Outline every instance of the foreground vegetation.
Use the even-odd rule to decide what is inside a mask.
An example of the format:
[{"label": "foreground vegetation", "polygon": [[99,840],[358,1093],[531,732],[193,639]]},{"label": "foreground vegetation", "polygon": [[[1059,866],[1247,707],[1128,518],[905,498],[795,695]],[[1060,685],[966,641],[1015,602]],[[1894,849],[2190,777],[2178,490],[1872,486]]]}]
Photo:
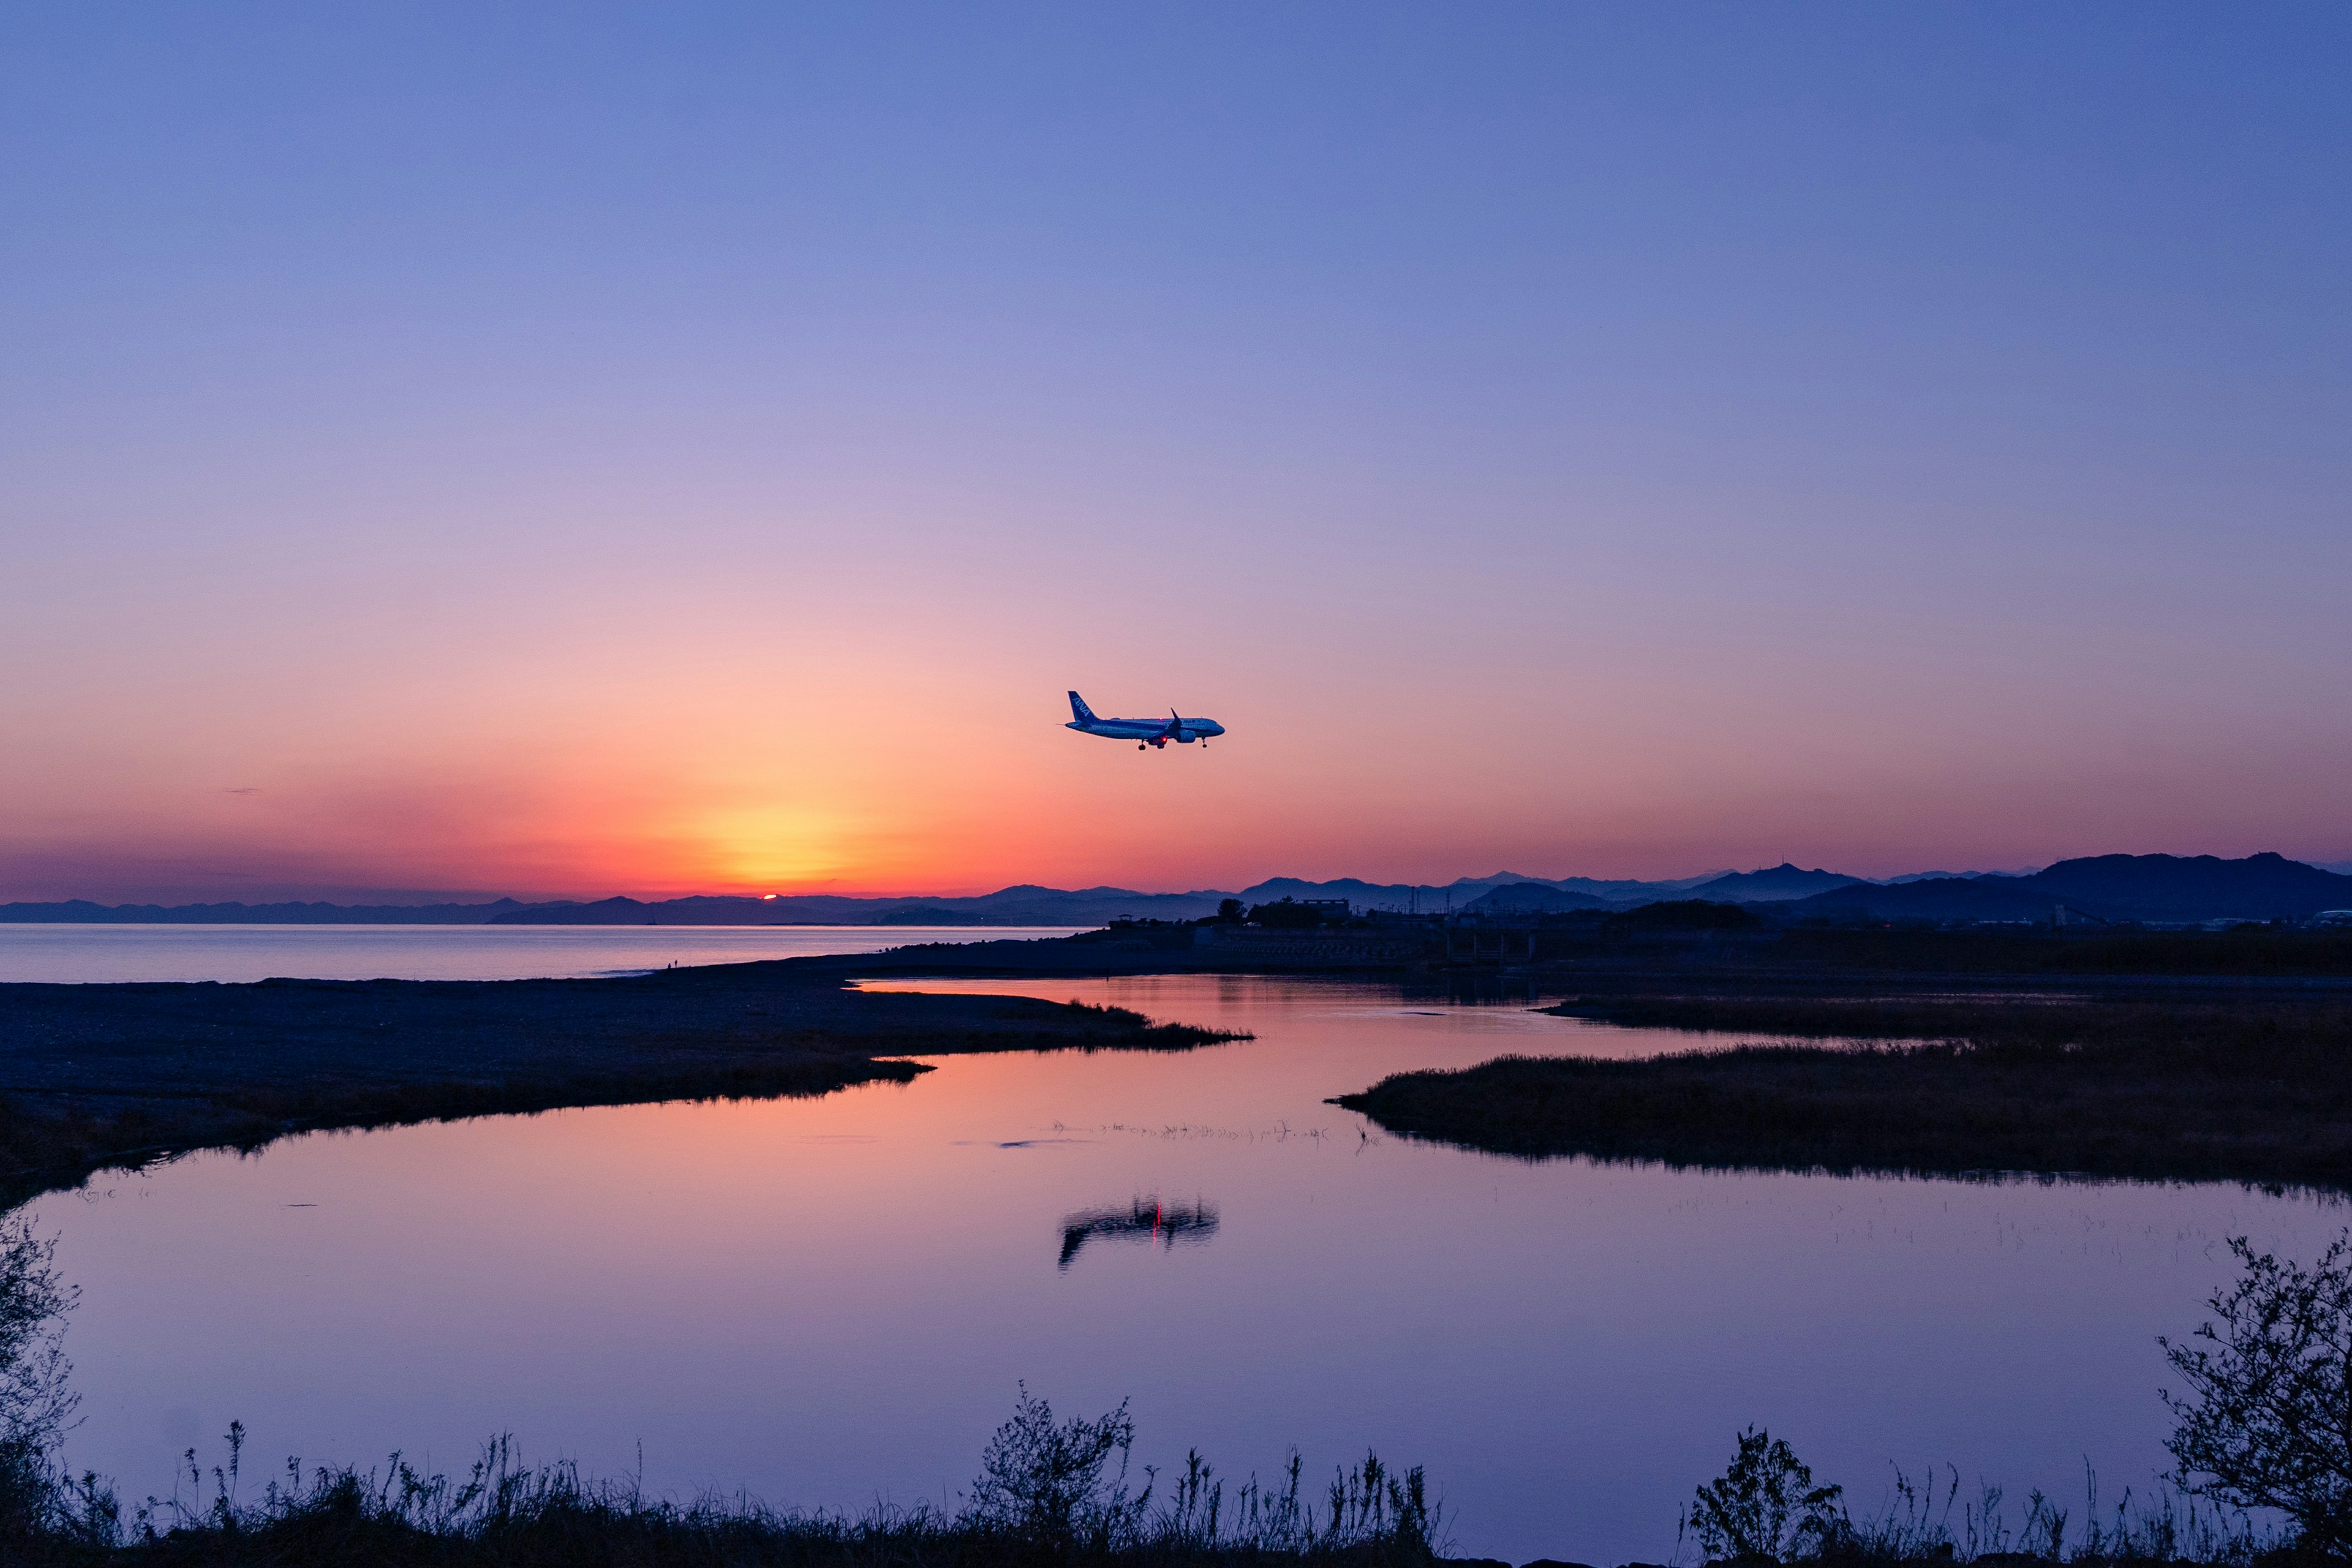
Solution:
[{"label": "foreground vegetation", "polygon": [[575,1564],[694,1568],[985,1568],[1033,1564],[1192,1568],[1280,1563],[1425,1568],[1435,1561],[1434,1516],[1421,1470],[1393,1474],[1374,1456],[1309,1489],[1296,1457],[1275,1487],[1251,1480],[1232,1490],[1196,1453],[1166,1489],[1151,1475],[1131,1487],[1127,1465],[1134,1432],[1124,1405],[1102,1418],[1055,1421],[1048,1404],[1024,1392],[1013,1418],[998,1430],[961,1509],[878,1509],[860,1517],[772,1510],[747,1499],[706,1498],[686,1505],[647,1497],[633,1483],[587,1481],[572,1467],[520,1468],[505,1440],[492,1443],[465,1479],[421,1475],[397,1457],[381,1472],[331,1468],[305,1480],[296,1464],[255,1501],[238,1502],[240,1433],[232,1427],[230,1462],[212,1472],[210,1499],[192,1454],[186,1479],[197,1500],[148,1500],[126,1527],[115,1499],[92,1477],[70,1483],[20,1466],[12,1516],[0,1521],[0,1552],[28,1568],[224,1568],[233,1565],[383,1564],[387,1568],[549,1568]]},{"label": "foreground vegetation", "polygon": [[1585,1155],[1702,1166],[1932,1173],[2039,1172],[2149,1179],[2224,1179],[2352,1189],[2352,1005],[2268,999],[2215,1003],[1749,1000],[1659,998],[1555,1008],[1639,1026],[1888,1042],[1875,1045],[1757,1045],[1634,1061],[1506,1058],[1465,1069],[1405,1073],[1336,1100],[1396,1131],[1523,1157]]},{"label": "foreground vegetation", "polygon": [[[421,1474],[396,1456],[382,1471],[334,1467],[305,1476],[298,1461],[246,1500],[240,1428],[231,1426],[226,1462],[206,1474],[189,1453],[184,1493],[124,1510],[100,1478],[62,1474],[57,1454],[75,1408],[60,1343],[74,1292],[55,1272],[54,1247],[20,1216],[0,1222],[0,1561],[25,1568],[250,1568],[371,1564],[390,1568],[1434,1568],[1447,1542],[1422,1471],[1392,1472],[1373,1455],[1311,1490],[1295,1454],[1276,1484],[1229,1486],[1194,1452],[1180,1476],[1129,1483],[1134,1429],[1124,1404],[1103,1417],[1062,1420],[1026,1390],[986,1448],[961,1508],[878,1509],[860,1517],[772,1510],[743,1496],[677,1504],[628,1484],[584,1480],[573,1467],[522,1468],[506,1440],[493,1442],[464,1479]],[[1730,1467],[1699,1489],[1681,1518],[1675,1561],[1850,1568],[1925,1568],[1963,1562],[1990,1568],[2152,1568],[2156,1563],[2273,1568],[2352,1560],[2352,1231],[2310,1267],[2255,1253],[2242,1238],[2231,1243],[2242,1273],[2208,1302],[2212,1315],[2182,1342],[2162,1342],[2182,1389],[2164,1396],[2178,1423],[2168,1444],[2177,1466],[2152,1500],[2100,1507],[2095,1478],[2080,1521],[2036,1491],[2013,1528],[1996,1488],[1960,1504],[1958,1472],[1942,1487],[1900,1476],[1883,1508],[1857,1521],[1838,1485],[1819,1483],[1787,1442],[1756,1427],[1739,1435]]]}]

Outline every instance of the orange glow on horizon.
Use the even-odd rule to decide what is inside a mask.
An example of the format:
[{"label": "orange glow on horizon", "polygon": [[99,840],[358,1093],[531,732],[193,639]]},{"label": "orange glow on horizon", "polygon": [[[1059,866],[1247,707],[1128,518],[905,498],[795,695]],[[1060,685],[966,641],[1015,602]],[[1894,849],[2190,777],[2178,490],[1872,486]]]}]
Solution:
[{"label": "orange glow on horizon", "polygon": [[[140,686],[97,657],[77,677],[116,694],[104,731],[66,721],[102,705],[60,687],[47,750],[14,756],[9,837],[0,843],[0,900],[364,901],[368,889],[560,898],[830,894],[962,897],[1016,884],[1234,890],[1276,875],[1443,883],[1465,875],[1666,877],[1797,861],[1855,874],[2001,868],[2110,850],[2343,857],[2324,744],[2299,768],[2217,724],[2193,777],[2108,719],[2052,711],[2027,724],[2011,706],[1950,688],[1929,722],[1917,717],[1916,670],[1717,661],[1703,641],[1644,665],[1583,664],[1531,722],[1515,690],[1425,690],[1393,670],[1293,671],[1270,648],[1241,645],[1170,684],[1232,731],[1213,745],[1148,752],[1063,730],[1059,672],[1034,655],[960,658],[936,630],[891,654],[806,674],[782,647],[761,661],[686,642],[660,657],[519,655],[504,670],[401,668],[360,698],[228,679],[191,723],[168,683]],[[1412,716],[1410,735],[1364,730],[1368,693]],[[1139,708],[1108,694],[1147,686],[1132,676],[1104,689],[1099,710]],[[2234,825],[2217,831],[2210,798],[2229,794]],[[2185,784],[2168,793],[2144,786],[2168,766]],[[1997,747],[2014,765],[1959,764]]]}]

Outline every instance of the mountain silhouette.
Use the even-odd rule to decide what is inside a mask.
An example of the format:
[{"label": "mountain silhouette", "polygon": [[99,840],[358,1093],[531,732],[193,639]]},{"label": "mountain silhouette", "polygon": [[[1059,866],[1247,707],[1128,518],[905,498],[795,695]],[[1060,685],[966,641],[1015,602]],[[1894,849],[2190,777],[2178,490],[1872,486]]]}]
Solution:
[{"label": "mountain silhouette", "polygon": [[1503,914],[1554,913],[1585,910],[1620,910],[1626,907],[1590,894],[1560,889],[1541,882],[1527,881],[1497,887],[1463,907],[1466,912],[1481,914]]},{"label": "mountain silhouette", "polygon": [[2058,903],[2110,921],[2190,921],[2223,918],[2263,920],[2306,918],[2324,910],[2352,907],[2352,879],[2266,852],[2233,861],[2210,856],[2110,855],[2063,860],[2030,876],[1934,879],[1892,886],[1853,885],[1784,905],[1790,915],[1938,920],[2048,920]]},{"label": "mountain silhouette", "polygon": [[1806,870],[1786,861],[1778,867],[1722,876],[1691,888],[1685,897],[1714,901],[1744,902],[1778,901],[1802,899],[1841,887],[1857,884],[1860,879],[1820,869]]},{"label": "mountain silhouette", "polygon": [[1066,889],[1021,884],[975,897],[792,895],[772,898],[703,895],[649,901],[632,899],[369,906],[309,902],[105,906],[83,900],[0,904],[0,922],[573,924],[577,925],[950,924],[1089,926],[1123,917],[1184,921],[1213,915],[1224,898],[1265,904],[1281,899],[1347,898],[1358,911],[1381,909],[1531,913],[1629,907],[1664,900],[1773,904],[1797,918],[2048,921],[2056,903],[2107,920],[2176,921],[2305,918],[2324,910],[2352,908],[2352,878],[2267,852],[2242,858],[2117,854],[2074,858],[2027,874],[1928,874],[1880,885],[1793,865],[1658,881],[1549,879],[1503,872],[1436,886],[1275,878],[1234,894],[1213,889],[1153,894],[1110,887]]}]

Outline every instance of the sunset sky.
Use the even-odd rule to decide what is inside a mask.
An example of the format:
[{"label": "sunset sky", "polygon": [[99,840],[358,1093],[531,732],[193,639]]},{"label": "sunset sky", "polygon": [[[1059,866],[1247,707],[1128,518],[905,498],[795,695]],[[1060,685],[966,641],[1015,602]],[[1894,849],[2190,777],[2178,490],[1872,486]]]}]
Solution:
[{"label": "sunset sky", "polygon": [[[1008,883],[1231,889],[1265,877],[1668,876],[1793,860],[1866,876],[2132,850],[2352,859],[2352,10],[2340,5],[259,6],[15,6],[0,44],[0,899],[983,890]],[[1071,686],[1105,713],[1213,715],[1227,739],[1152,753],[1062,730]]]}]

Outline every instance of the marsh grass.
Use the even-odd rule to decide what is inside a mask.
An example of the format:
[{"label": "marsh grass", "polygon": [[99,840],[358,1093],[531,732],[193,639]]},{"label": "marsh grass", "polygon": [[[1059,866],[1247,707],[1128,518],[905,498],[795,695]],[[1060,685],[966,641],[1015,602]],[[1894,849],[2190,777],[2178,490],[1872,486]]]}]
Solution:
[{"label": "marsh grass", "polygon": [[2088,1000],[2072,996],[1785,997],[1643,996],[1565,1000],[1541,1011],[1635,1027],[1832,1040],[1937,1041],[1971,1046],[1989,1059],[2017,1059],[2088,1052],[2104,1063],[2186,1068],[2264,1063],[2301,1068],[2319,1065],[2352,1048],[2352,1006],[2342,1001],[2239,996],[2225,999]]},{"label": "marsh grass", "polygon": [[1784,963],[1920,973],[2042,974],[2290,976],[2352,976],[2352,932],[2245,927],[2227,931],[2123,931],[2092,938],[1998,930],[1855,929],[1792,929],[1774,943],[1774,955]]},{"label": "marsh grass", "polygon": [[1232,1489],[1195,1451],[1166,1488],[1148,1467],[1132,1485],[1128,1463],[1134,1433],[1124,1405],[1103,1417],[1062,1420],[1024,1388],[1013,1416],[996,1431],[961,1509],[877,1507],[861,1515],[773,1510],[747,1495],[708,1495],[685,1503],[646,1495],[638,1479],[591,1480],[571,1464],[524,1467],[506,1437],[492,1440],[463,1478],[420,1471],[396,1453],[383,1468],[329,1468],[307,1473],[296,1460],[254,1492],[242,1477],[244,1432],[232,1425],[226,1460],[207,1470],[191,1449],[173,1495],[145,1500],[126,1525],[110,1493],[68,1488],[39,1528],[0,1540],[0,1560],[33,1568],[351,1564],[446,1568],[1235,1568],[1280,1563],[1425,1568],[1435,1560],[1438,1521],[1420,1469],[1393,1473],[1375,1455],[1337,1474],[1318,1497],[1296,1454],[1272,1486],[1251,1478]]},{"label": "marsh grass", "polygon": [[1904,1042],[1864,1047],[1772,1044],[1633,1061],[1506,1058],[1465,1069],[1401,1074],[1336,1101],[1398,1131],[1528,1158],[1576,1154],[1700,1166],[1964,1174],[2020,1172],[2162,1180],[2222,1179],[2338,1190],[2352,1188],[2352,1006],[2323,1002],[2178,1003],[1638,998],[1558,1010],[1647,1027]]},{"label": "marsh grass", "polygon": [[1076,1048],[1088,1051],[1106,1048],[1156,1050],[1188,1050],[1209,1045],[1245,1041],[1256,1037],[1248,1031],[1222,1029],[1173,1022],[1156,1022],[1139,1012],[1112,1005],[1092,1004],[1073,997],[1064,1005],[1082,1018],[1090,1019],[1117,1033],[1117,1038],[1102,1044],[1080,1042]]},{"label": "marsh grass", "polygon": [[2334,1561],[2288,1524],[2264,1525],[2245,1510],[2219,1506],[2161,1481],[2146,1494],[2129,1488],[2104,1505],[2097,1473],[2085,1462],[2084,1500],[2077,1512],[2036,1490],[2029,1493],[2021,1517],[2011,1515],[2000,1487],[1981,1483],[1966,1497],[1957,1467],[1912,1474],[1898,1466],[1877,1509],[1856,1520],[1840,1487],[1820,1485],[1785,1442],[1754,1427],[1739,1436],[1738,1454],[1722,1476],[1700,1489],[1678,1527],[1675,1563],[1696,1555],[1711,1565],[1801,1563],[1827,1568],[1927,1568],[1939,1564],[1977,1564],[1986,1568],[2116,1568],[2168,1563],[2238,1568]]},{"label": "marsh grass", "polygon": [[2029,1493],[2021,1515],[2012,1520],[2001,1487],[1982,1483],[1966,1499],[1956,1467],[1914,1476],[1897,1468],[1879,1510],[1859,1521],[1845,1517],[1824,1536],[1815,1555],[1827,1563],[1878,1564],[1981,1563],[1990,1568],[2026,1568],[2026,1564],[2134,1564],[2179,1563],[2243,1565],[2294,1555],[2292,1534],[2159,1484],[2144,1493],[2127,1487],[2113,1502],[2102,1505],[2097,1473],[2085,1464],[2084,1499],[2079,1513],[2036,1490]]}]

